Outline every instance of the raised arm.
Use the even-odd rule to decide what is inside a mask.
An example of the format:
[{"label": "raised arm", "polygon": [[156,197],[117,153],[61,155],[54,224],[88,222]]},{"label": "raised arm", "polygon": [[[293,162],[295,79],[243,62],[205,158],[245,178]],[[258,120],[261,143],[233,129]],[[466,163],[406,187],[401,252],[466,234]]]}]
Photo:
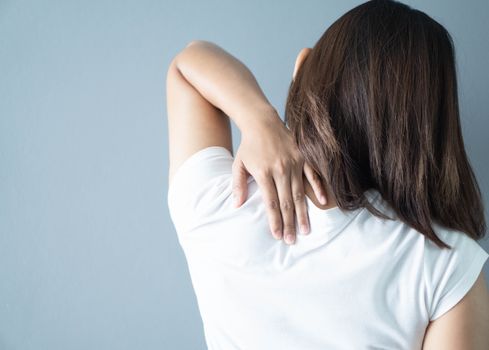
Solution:
[{"label": "raised arm", "polygon": [[[233,182],[234,194],[240,206],[247,195],[247,177],[250,173],[255,179],[261,190],[266,204],[271,230],[277,239],[288,233],[295,237],[295,213],[300,225],[305,225],[308,232],[308,222],[303,183],[303,174],[310,183],[318,199],[325,195],[316,175],[303,158],[293,141],[292,136],[280,118],[274,107],[268,101],[251,72],[244,64],[218,46],[208,41],[192,41],[175,57],[170,66],[167,81],[167,90],[173,90],[178,85],[182,87],[186,84],[198,93],[194,98],[195,110],[189,110],[188,103],[181,103],[182,97],[176,91],[168,92],[169,117],[172,125],[170,132],[182,134],[189,128],[177,127],[179,110],[184,110],[185,114],[202,114],[203,109],[214,115],[208,119],[213,123],[214,127],[205,127],[199,136],[207,139],[199,147],[203,147],[222,142],[230,148],[230,135],[219,136],[219,133],[230,133],[223,118],[224,114],[233,120],[241,132],[241,144],[235,156],[233,167]],[[177,157],[178,152],[170,145],[170,168],[174,167],[197,148],[185,154]],[[170,143],[175,143],[179,136],[170,134]],[[195,104],[198,98],[203,99]]]}]

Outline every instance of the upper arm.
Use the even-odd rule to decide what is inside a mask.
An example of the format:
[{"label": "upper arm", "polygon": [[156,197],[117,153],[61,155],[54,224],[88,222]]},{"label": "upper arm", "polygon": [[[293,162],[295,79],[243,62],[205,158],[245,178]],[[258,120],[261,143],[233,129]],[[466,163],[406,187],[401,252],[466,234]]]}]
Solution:
[{"label": "upper arm", "polygon": [[168,137],[169,143],[169,183],[171,183],[173,175],[178,167],[193,154],[202,149],[211,146],[221,146],[227,149],[232,153],[232,141],[230,120],[222,111],[211,104],[186,80],[179,70],[174,59],[171,63],[168,70],[166,82],[167,98]]},{"label": "upper arm", "polygon": [[476,281],[467,294],[452,308],[440,317],[430,323],[427,328],[423,342],[423,350],[457,350],[461,349],[468,350],[484,350],[489,349],[489,293],[482,271]]}]

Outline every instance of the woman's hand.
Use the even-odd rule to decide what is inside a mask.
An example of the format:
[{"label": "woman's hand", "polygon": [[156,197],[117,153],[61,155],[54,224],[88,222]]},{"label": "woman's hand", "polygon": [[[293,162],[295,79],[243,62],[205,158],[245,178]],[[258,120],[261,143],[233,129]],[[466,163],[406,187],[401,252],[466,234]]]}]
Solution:
[{"label": "woman's hand", "polygon": [[[313,169],[307,164],[294,142],[292,135],[278,115],[274,118],[255,118],[264,122],[257,123],[253,129],[248,129],[242,134],[241,143],[235,155],[235,160],[233,164],[233,194],[235,198],[235,206],[239,207],[247,198],[247,175],[252,175],[262,191],[267,210],[271,232],[276,239],[285,238],[286,243],[293,244],[295,240],[295,214],[297,214],[299,226],[303,234],[309,233],[309,224],[303,180],[303,172],[321,203],[326,204],[325,192],[322,187],[318,177]],[[273,109],[271,113],[277,113]]]}]

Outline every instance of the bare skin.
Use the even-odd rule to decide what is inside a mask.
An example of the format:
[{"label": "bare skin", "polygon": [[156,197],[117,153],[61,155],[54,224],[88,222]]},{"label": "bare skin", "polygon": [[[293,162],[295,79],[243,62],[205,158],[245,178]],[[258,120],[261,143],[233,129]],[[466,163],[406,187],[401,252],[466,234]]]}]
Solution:
[{"label": "bare skin", "polygon": [[319,200],[316,196],[312,188],[308,182],[304,182],[304,187],[305,193],[310,200],[314,203],[314,205],[320,209],[324,210],[329,209],[336,207],[337,207],[337,204],[333,194],[330,188],[327,185],[325,190],[326,194],[327,199],[328,197],[327,204],[325,205],[321,204]]}]

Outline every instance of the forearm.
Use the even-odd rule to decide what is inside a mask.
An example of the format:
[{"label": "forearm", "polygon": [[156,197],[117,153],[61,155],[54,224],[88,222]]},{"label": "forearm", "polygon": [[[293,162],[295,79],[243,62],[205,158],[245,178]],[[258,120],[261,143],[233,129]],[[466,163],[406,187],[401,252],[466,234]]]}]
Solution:
[{"label": "forearm", "polygon": [[186,80],[208,101],[217,108],[221,110],[233,120],[242,133],[248,132],[265,123],[274,123],[281,119],[267,99],[250,70],[239,60],[215,44],[207,41],[193,41],[175,57],[174,61],[177,68]]}]

